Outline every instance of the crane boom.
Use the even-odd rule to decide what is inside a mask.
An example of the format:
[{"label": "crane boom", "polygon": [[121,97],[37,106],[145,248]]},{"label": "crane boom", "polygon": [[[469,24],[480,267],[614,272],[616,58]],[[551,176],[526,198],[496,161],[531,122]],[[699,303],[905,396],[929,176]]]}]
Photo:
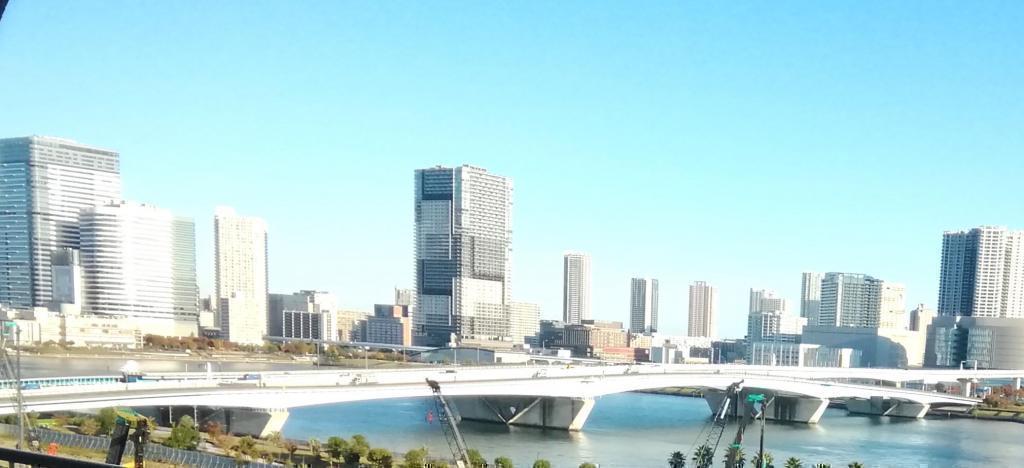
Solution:
[{"label": "crane boom", "polygon": [[453,457],[456,461],[458,467],[463,468],[471,466],[467,447],[461,433],[458,428],[458,422],[442,392],[439,383],[429,378],[425,380],[430,387],[435,398],[435,404],[439,419],[441,423],[450,449]]},{"label": "crane boom", "polygon": [[725,391],[725,395],[718,408],[712,416],[713,420],[713,424],[704,443],[703,447],[707,448],[709,453],[703,455],[699,454],[696,466],[699,468],[710,468],[713,463],[715,453],[716,453],[728,422],[728,411],[734,402],[738,400],[742,387],[743,382],[742,380],[729,385]]}]

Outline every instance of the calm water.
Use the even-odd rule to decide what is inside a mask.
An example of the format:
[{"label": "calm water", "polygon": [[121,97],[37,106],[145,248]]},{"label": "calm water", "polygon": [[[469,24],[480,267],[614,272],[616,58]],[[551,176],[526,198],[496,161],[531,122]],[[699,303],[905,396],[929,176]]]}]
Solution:
[{"label": "calm water", "polygon": [[[1024,467],[1024,424],[951,419],[910,420],[880,417],[846,416],[845,411],[829,409],[819,425],[768,423],[765,444],[781,468],[781,461],[790,456],[800,457],[806,464],[823,462],[839,468],[856,459],[870,467]],[[495,424],[465,422],[461,426],[468,444],[479,450],[489,459],[502,455],[510,456],[519,466],[527,466],[537,457],[547,458],[557,468],[576,468],[583,460],[598,463],[603,467],[664,467],[671,451],[691,452],[698,434],[707,422],[710,412],[704,400],[672,396],[630,393],[604,397],[599,400],[583,431],[578,433],[530,428],[511,428]],[[434,454],[448,454],[440,425],[427,422],[425,414],[434,407],[430,399],[407,399],[361,403],[353,403],[294,409],[284,429],[285,436],[298,439],[318,438],[323,440],[332,435],[348,436],[358,433],[366,435],[372,444],[399,451],[425,446]],[[749,456],[756,451],[757,430],[748,430],[746,452]],[[723,436],[723,447],[731,439],[735,431],[734,426]]]}]

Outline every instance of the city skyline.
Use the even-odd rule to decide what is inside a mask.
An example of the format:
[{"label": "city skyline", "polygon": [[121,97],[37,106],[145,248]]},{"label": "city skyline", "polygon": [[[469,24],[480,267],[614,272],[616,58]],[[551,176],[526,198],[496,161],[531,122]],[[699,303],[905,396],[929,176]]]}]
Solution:
[{"label": "city skyline", "polygon": [[[757,34],[789,16],[773,9],[691,20],[700,7],[675,6],[647,14],[623,10],[614,15],[645,15],[609,41],[573,32],[608,23],[593,11],[566,31],[551,21],[534,25],[541,33],[524,38],[516,24],[488,14],[459,34],[422,35],[433,24],[410,14],[399,36],[381,17],[354,6],[323,6],[332,14],[269,11],[236,26],[236,38],[214,52],[207,47],[232,22],[229,9],[215,5],[200,19],[165,4],[153,11],[130,5],[114,16],[77,4],[52,12],[28,2],[14,2],[5,16],[0,64],[14,111],[0,116],[6,136],[41,134],[61,136],[121,152],[125,199],[145,201],[196,220],[199,283],[204,295],[212,293],[212,210],[219,203],[265,218],[272,227],[270,285],[276,293],[312,288],[334,292],[345,307],[366,310],[390,297],[392,286],[413,287],[409,174],[422,167],[471,163],[517,180],[514,294],[541,305],[543,318],[558,318],[561,308],[561,252],[571,247],[593,255],[593,319],[627,320],[629,278],[636,271],[662,280],[660,330],[684,333],[687,284],[701,277],[720,288],[721,336],[742,336],[748,287],[764,285],[796,305],[802,271],[863,271],[906,284],[907,303],[937,305],[941,232],[989,224],[1024,227],[1014,175],[1021,173],[1019,85],[1024,78],[1011,45],[1019,31],[1012,14],[981,7],[957,13],[963,28],[938,27],[944,8],[864,7],[848,25],[810,9],[822,26],[768,35],[774,44],[755,60],[722,62],[711,58],[747,54],[765,36]],[[302,32],[276,48],[271,61],[249,49],[276,16],[284,18],[278,27]],[[901,14],[913,14],[932,34],[926,42],[907,39]],[[322,38],[331,21],[341,21],[360,49]],[[171,44],[143,31],[188,28],[196,33]],[[679,42],[680,22],[705,36],[729,40]],[[516,20],[537,19],[535,6],[512,6],[507,13]],[[72,85],[51,81],[68,69],[85,70]],[[183,83],[166,70],[204,70]],[[863,69],[880,70],[869,81],[843,77]],[[719,219],[712,229],[692,229],[691,219]],[[850,35],[870,17],[873,35]],[[801,68],[793,74],[780,50],[797,58]],[[984,194],[935,188],[986,186]],[[847,53],[823,55],[821,47],[840,47]],[[686,217],[660,216],[686,206]],[[488,72],[466,64],[485,60]],[[298,219],[322,221],[316,230]],[[308,48],[327,60],[310,61]]]}]

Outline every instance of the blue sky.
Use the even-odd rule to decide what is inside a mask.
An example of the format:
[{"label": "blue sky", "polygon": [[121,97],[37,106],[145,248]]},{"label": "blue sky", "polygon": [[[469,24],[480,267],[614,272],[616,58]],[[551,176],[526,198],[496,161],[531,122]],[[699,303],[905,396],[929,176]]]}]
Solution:
[{"label": "blue sky", "polygon": [[626,321],[629,277],[652,276],[661,279],[662,330],[684,332],[688,283],[703,279],[719,287],[721,334],[743,335],[749,287],[775,288],[796,306],[802,270],[863,272],[907,284],[909,303],[935,303],[942,231],[989,223],[1024,228],[1024,161],[1024,3],[1018,2],[669,2],[153,2],[125,1],[69,2],[13,0],[0,24],[0,136],[56,135],[121,151],[125,196],[196,218],[200,285],[208,293],[212,284],[212,214],[219,203],[266,218],[270,226],[271,290],[277,293],[313,287],[337,292],[345,306],[363,308],[390,300],[392,286],[412,286],[413,169],[437,165],[474,164],[515,179],[513,296],[541,304],[544,317],[561,316],[561,252],[580,249],[593,254],[595,317]]}]

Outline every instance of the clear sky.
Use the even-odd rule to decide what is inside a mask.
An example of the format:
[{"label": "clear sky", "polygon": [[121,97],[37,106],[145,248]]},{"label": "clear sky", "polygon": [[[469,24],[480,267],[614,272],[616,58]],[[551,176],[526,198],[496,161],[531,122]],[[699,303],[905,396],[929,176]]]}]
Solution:
[{"label": "clear sky", "polygon": [[12,0],[0,26],[0,136],[54,135],[119,150],[126,196],[196,218],[200,287],[211,291],[213,207],[232,204],[240,213],[263,216],[270,225],[270,282],[273,293],[316,288],[334,291],[345,306],[360,308],[391,301],[393,286],[413,286],[413,169],[438,165],[474,164],[514,179],[513,296],[541,304],[544,318],[561,315],[561,253],[566,250],[586,250],[593,255],[594,316],[627,321],[630,276],[660,278],[662,330],[684,332],[688,283],[703,279],[719,287],[721,334],[743,336],[749,287],[776,288],[797,310],[800,272],[805,270],[862,272],[907,284],[909,303],[935,304],[942,231],[991,223],[1024,229],[1024,2],[615,2],[581,1],[428,2],[74,1]]}]

